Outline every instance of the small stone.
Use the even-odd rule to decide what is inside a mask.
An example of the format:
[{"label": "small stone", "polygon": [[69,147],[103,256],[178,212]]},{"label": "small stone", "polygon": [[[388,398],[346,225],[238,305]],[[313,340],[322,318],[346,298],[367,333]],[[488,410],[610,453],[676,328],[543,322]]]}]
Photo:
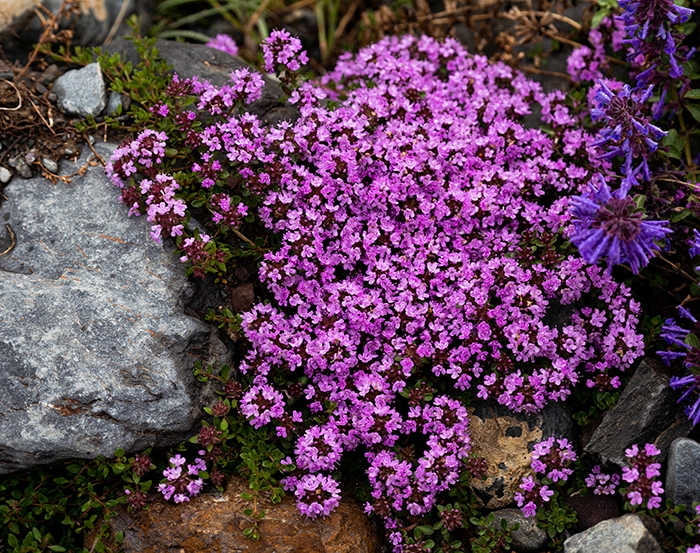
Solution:
[{"label": "small stone", "polygon": [[57,162],[50,158],[46,157],[45,157],[43,158],[42,159],[42,163],[45,169],[52,173],[56,173],[58,170],[58,166]]},{"label": "small stone", "polygon": [[519,553],[534,553],[539,551],[543,548],[547,541],[547,533],[537,526],[537,520],[533,517],[525,517],[520,509],[509,508],[495,511],[493,512],[496,524],[496,528],[500,528],[501,520],[505,519],[509,527],[519,524],[519,528],[511,533],[512,541],[510,545],[511,549]]},{"label": "small stone", "polygon": [[25,160],[28,164],[32,164],[36,162],[37,158],[36,153],[33,149],[25,154]]},{"label": "small stone", "polygon": [[75,154],[76,153],[73,149],[69,148],[65,148],[64,150],[64,154],[68,156],[71,156]]},{"label": "small stone", "polygon": [[61,75],[61,71],[56,64],[51,64],[43,71],[41,79],[42,83],[46,85],[52,83]]},{"label": "small stone", "polygon": [[47,98],[49,101],[54,103],[57,102],[58,97],[55,93],[51,92],[48,93]]},{"label": "small stone", "polygon": [[122,107],[122,103],[121,96],[118,92],[114,91],[110,91],[108,100],[104,111],[105,115],[113,117],[117,116],[119,108]]},{"label": "small stone", "polygon": [[67,113],[83,117],[99,115],[105,107],[107,99],[103,77],[99,63],[92,63],[78,70],[72,70],[59,77],[54,84],[53,91],[58,96],[58,106]]},{"label": "small stone", "polygon": [[671,498],[675,505],[684,504],[688,513],[693,513],[692,502],[700,502],[700,443],[687,438],[678,438],[672,444],[670,450],[665,484],[667,497]]},{"label": "small stone", "polygon": [[8,160],[8,164],[16,170],[23,178],[27,179],[32,177],[32,173],[30,168],[25,161],[22,156],[16,156]]},{"label": "small stone", "polygon": [[619,518],[604,521],[589,529],[571,537],[564,542],[564,553],[663,553],[662,549],[651,532],[646,527],[641,517],[635,514],[629,514]]},{"label": "small stone", "polygon": [[12,176],[12,173],[6,168],[2,166],[0,166],[0,183],[1,183],[5,184],[9,182]]}]

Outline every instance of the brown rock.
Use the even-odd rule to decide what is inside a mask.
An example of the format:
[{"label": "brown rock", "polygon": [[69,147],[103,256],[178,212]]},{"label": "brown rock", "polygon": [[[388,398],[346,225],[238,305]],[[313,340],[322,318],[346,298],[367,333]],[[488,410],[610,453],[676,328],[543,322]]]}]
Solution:
[{"label": "brown rock", "polygon": [[231,288],[231,306],[235,312],[240,313],[247,311],[252,308],[255,302],[254,284],[249,282]]},{"label": "brown rock", "polygon": [[[252,507],[251,502],[240,499],[240,494],[249,490],[247,480],[233,476],[228,482],[224,494],[214,491],[203,494],[187,503],[177,504],[160,501],[151,505],[148,511],[128,512],[123,508],[108,522],[112,535],[123,530],[124,539],[121,545],[123,553],[293,553],[379,553],[382,549],[381,542],[374,527],[357,503],[344,499],[332,515],[324,519],[310,520],[298,513],[293,497],[288,495],[279,503],[273,505],[266,496],[257,504],[267,514],[260,524],[260,540],[254,541],[243,536],[242,531],[251,525],[251,518],[244,515],[244,510]],[[86,539],[85,547],[90,551],[92,539]]]}]

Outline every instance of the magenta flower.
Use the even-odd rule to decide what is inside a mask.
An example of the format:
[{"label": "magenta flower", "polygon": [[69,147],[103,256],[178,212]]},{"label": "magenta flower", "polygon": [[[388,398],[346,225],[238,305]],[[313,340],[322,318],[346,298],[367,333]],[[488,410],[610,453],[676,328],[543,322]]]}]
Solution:
[{"label": "magenta flower", "polygon": [[313,519],[320,516],[327,517],[337,507],[340,502],[340,489],[337,481],[329,476],[308,474],[301,477],[296,483],[295,493],[299,510],[304,515]]},{"label": "magenta flower", "polygon": [[632,505],[641,505],[645,504],[647,509],[655,509],[661,505],[661,496],[664,491],[662,483],[656,480],[660,473],[661,464],[653,460],[662,452],[652,444],[646,444],[641,452],[635,443],[625,451],[628,465],[622,469],[622,480],[628,483],[627,487],[620,492],[625,495]]},{"label": "magenta flower", "polygon": [[210,39],[206,44],[208,47],[219,50],[228,54],[235,57],[238,53],[238,47],[232,37],[228,35],[224,34],[219,34],[215,37]]},{"label": "magenta flower", "polygon": [[571,240],[577,247],[581,255],[588,263],[595,264],[600,258],[606,257],[609,271],[614,265],[627,263],[636,275],[640,268],[646,266],[657,251],[661,249],[654,241],[663,239],[671,230],[666,221],[647,221],[630,196],[621,196],[619,192],[611,194],[610,188],[601,174],[599,188],[581,196],[573,196],[571,204],[573,231]]},{"label": "magenta flower", "polygon": [[531,474],[523,478],[519,488],[524,492],[516,492],[514,496],[516,503],[526,517],[530,517],[535,516],[537,508],[549,501],[555,491],[549,489],[547,485],[543,485],[539,480],[535,479]]},{"label": "magenta flower", "polygon": [[274,73],[280,65],[291,72],[299,71],[302,65],[307,64],[309,60],[306,52],[302,50],[301,41],[297,38],[292,36],[285,30],[273,30],[262,45],[265,69],[269,73]]},{"label": "magenta flower", "polygon": [[593,489],[593,493],[596,495],[612,495],[615,493],[620,482],[620,475],[616,473],[611,474],[602,472],[601,467],[597,464],[585,479],[586,486]]},{"label": "magenta flower", "polygon": [[560,481],[565,482],[574,471],[567,466],[577,460],[577,455],[573,450],[573,446],[568,440],[564,438],[556,440],[556,447],[554,436],[535,444],[531,456],[531,467],[538,473],[543,474],[554,482]]},{"label": "magenta flower", "polygon": [[177,454],[169,460],[171,466],[162,471],[167,480],[159,484],[158,489],[166,500],[172,499],[176,503],[188,502],[191,497],[197,496],[200,492],[203,485],[203,479],[197,478],[200,471],[206,471],[206,464],[204,460],[200,458],[196,458],[194,464],[188,464],[186,473],[182,471],[188,460],[179,454]]}]

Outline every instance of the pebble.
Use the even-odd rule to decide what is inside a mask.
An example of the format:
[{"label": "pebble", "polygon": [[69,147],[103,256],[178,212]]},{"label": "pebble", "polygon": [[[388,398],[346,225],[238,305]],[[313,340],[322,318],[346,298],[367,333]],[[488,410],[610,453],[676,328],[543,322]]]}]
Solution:
[{"label": "pebble", "polygon": [[67,113],[83,117],[99,115],[105,107],[107,99],[104,80],[99,63],[92,63],[78,70],[70,70],[56,80],[53,87],[53,91],[58,97],[58,106]]},{"label": "pebble", "polygon": [[0,166],[0,183],[4,184],[8,183],[12,176],[12,173],[6,168],[2,166]]},{"label": "pebble", "polygon": [[52,173],[56,173],[58,170],[58,166],[57,162],[50,158],[46,157],[42,158],[42,164],[46,170],[47,170]]},{"label": "pebble", "polygon": [[510,547],[515,551],[519,553],[532,553],[540,551],[546,544],[548,537],[546,532],[537,526],[537,520],[533,517],[525,517],[520,509],[510,508],[494,511],[494,517],[497,529],[501,527],[501,520],[505,519],[509,527],[519,524],[519,528],[511,532],[511,537],[512,541]]},{"label": "pebble", "polygon": [[8,160],[8,164],[12,167],[16,169],[19,174],[24,178],[27,179],[32,177],[32,173],[30,168],[27,164],[25,160],[20,156],[16,156]]},{"label": "pebble", "polygon": [[118,115],[118,109],[122,107],[122,102],[121,95],[115,91],[111,91],[104,111],[105,115],[114,117]]},{"label": "pebble", "polygon": [[564,553],[664,553],[653,534],[649,532],[642,519],[637,514],[629,514],[619,518],[604,521],[585,531],[568,538],[564,543]]}]

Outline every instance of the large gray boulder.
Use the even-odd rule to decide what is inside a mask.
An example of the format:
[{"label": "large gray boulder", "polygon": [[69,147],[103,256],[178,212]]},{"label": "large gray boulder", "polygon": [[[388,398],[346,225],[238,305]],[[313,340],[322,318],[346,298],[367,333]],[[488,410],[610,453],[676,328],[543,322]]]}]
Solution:
[{"label": "large gray boulder", "polygon": [[564,543],[564,553],[664,553],[662,549],[655,538],[654,533],[648,529],[654,524],[649,519],[645,519],[635,514],[628,514],[622,517],[604,521],[585,531],[568,538]]},{"label": "large gray boulder", "polygon": [[[151,241],[146,219],[126,217],[126,207],[118,203],[119,192],[108,180],[101,165],[93,162],[84,175],[73,177],[72,182],[53,184],[41,176],[27,180],[14,179],[3,192],[8,199],[0,207],[0,253],[11,245],[11,230],[17,245],[0,260],[0,474],[70,458],[93,458],[98,455],[110,456],[119,446],[129,451],[174,444],[187,437],[213,393],[196,382],[191,368],[198,359],[219,363],[228,362],[227,351],[209,326],[183,313],[183,303],[193,291],[172,251]],[[76,166],[62,167],[65,173],[73,173],[87,162],[85,153]],[[106,159],[115,146],[97,144],[97,149]]]}]

